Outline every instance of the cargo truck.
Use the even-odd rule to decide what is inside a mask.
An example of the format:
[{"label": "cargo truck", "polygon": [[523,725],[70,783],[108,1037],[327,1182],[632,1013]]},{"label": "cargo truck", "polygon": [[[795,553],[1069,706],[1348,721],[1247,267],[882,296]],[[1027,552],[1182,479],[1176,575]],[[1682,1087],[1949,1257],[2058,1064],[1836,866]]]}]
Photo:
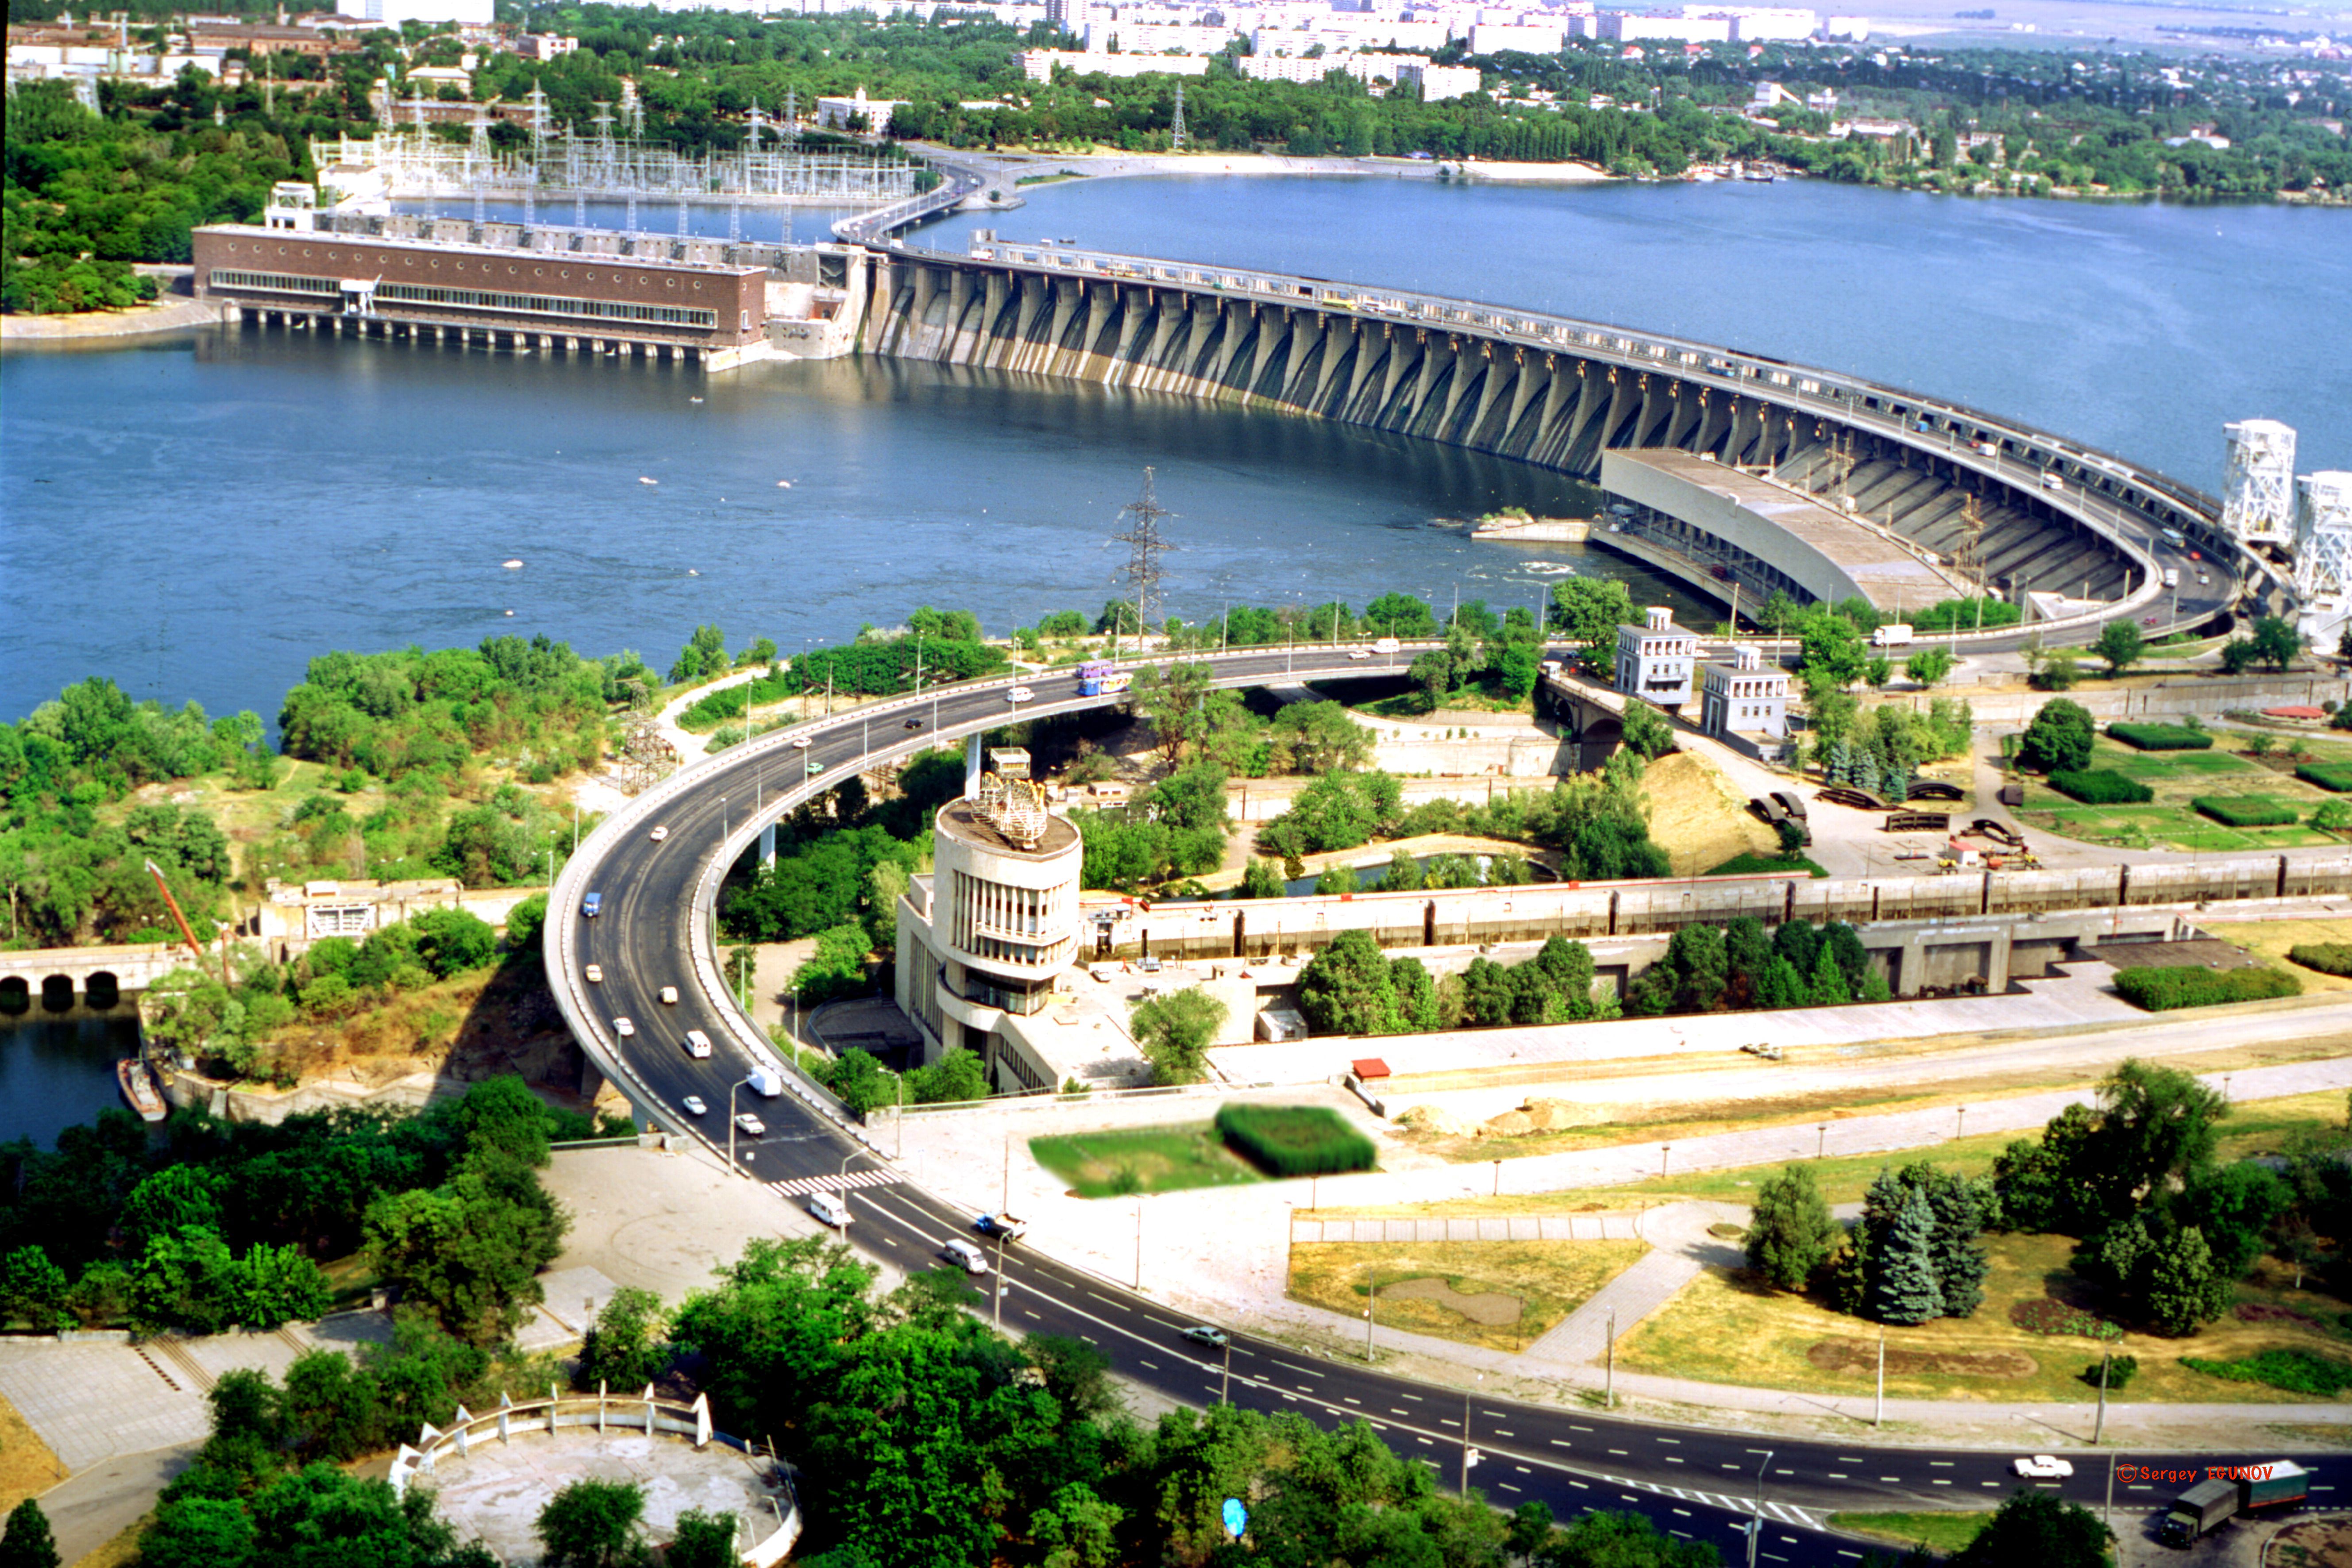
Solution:
[{"label": "cargo truck", "polygon": [[781,1096],[783,1087],[781,1075],[772,1069],[763,1066],[754,1066],[750,1070],[746,1081],[755,1093],[770,1098]]},{"label": "cargo truck", "polygon": [[2176,1499],[2158,1530],[2166,1543],[2187,1547],[2231,1518],[2243,1512],[2304,1501],[2308,1495],[2308,1472],[2290,1461],[2279,1460],[2269,1464],[2242,1467],[2234,1477],[2216,1476],[2193,1486]]}]

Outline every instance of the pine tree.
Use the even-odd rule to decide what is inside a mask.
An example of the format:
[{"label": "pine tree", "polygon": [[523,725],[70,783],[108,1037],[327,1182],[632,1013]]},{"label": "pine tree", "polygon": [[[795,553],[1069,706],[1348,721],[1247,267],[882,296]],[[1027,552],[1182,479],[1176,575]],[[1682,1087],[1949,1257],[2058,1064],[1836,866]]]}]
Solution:
[{"label": "pine tree", "polygon": [[59,1568],[60,1555],[55,1545],[48,1521],[36,1500],[27,1498],[9,1513],[4,1531],[0,1531],[0,1568]]},{"label": "pine tree", "polygon": [[1936,1222],[1932,1250],[1937,1286],[1943,1300],[1943,1315],[1955,1318],[1971,1317],[1983,1301],[1983,1282],[1990,1268],[1987,1255],[1980,1241],[1981,1217],[1975,1195],[1961,1178],[1948,1171],[1934,1171],[1926,1193]]},{"label": "pine tree", "polygon": [[2149,1317],[2160,1331],[2173,1336],[2188,1335],[2223,1314],[2234,1294],[2234,1282],[2214,1265],[2211,1251],[2200,1227],[2184,1226],[2166,1243],[2160,1244],[2150,1262],[2146,1299]]},{"label": "pine tree", "polygon": [[1787,958],[1776,955],[1769,962],[1756,987],[1755,1006],[1764,1009],[1791,1009],[1806,1005],[1804,979]]},{"label": "pine tree", "polygon": [[1806,985],[1806,1002],[1812,1005],[1829,1005],[1847,1003],[1851,998],[1844,976],[1829,947],[1825,943],[1818,949],[1814,965]]},{"label": "pine tree", "polygon": [[1913,1326],[1944,1314],[1944,1303],[1937,1285],[1932,1250],[1935,1229],[1935,1216],[1925,1196],[1915,1192],[1898,1214],[1871,1258],[1875,1278],[1870,1297],[1871,1315],[1882,1322]]},{"label": "pine tree", "polygon": [[1874,794],[1878,791],[1881,780],[1880,769],[1874,752],[1866,748],[1860,751],[1852,769],[1854,787]]},{"label": "pine tree", "polygon": [[1800,1164],[1788,1166],[1780,1175],[1767,1180],[1759,1190],[1746,1241],[1748,1266],[1782,1289],[1800,1289],[1829,1258],[1841,1233],[1816,1185],[1809,1167]]}]

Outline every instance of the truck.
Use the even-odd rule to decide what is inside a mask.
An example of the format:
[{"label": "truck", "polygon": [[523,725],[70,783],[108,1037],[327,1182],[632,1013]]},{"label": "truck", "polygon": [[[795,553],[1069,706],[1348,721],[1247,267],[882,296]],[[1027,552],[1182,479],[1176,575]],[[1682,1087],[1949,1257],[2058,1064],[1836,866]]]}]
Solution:
[{"label": "truck", "polygon": [[1886,623],[1876,628],[1871,637],[1872,646],[1884,648],[1908,646],[1914,639],[1914,629],[1911,625],[1903,623]]},{"label": "truck", "polygon": [[2163,584],[2168,588],[2177,588],[2179,584],[2179,572],[2178,568],[2167,568],[2163,574]]},{"label": "truck", "polygon": [[764,1097],[773,1098],[782,1094],[783,1087],[781,1074],[770,1068],[763,1066],[753,1066],[748,1073],[746,1082],[755,1092]]},{"label": "truck", "polygon": [[2308,1472],[2291,1461],[2280,1460],[2266,1464],[2230,1468],[2189,1488],[2175,1500],[2158,1530],[2162,1539],[2168,1544],[2186,1547],[2237,1514],[2303,1501],[2308,1496]]}]

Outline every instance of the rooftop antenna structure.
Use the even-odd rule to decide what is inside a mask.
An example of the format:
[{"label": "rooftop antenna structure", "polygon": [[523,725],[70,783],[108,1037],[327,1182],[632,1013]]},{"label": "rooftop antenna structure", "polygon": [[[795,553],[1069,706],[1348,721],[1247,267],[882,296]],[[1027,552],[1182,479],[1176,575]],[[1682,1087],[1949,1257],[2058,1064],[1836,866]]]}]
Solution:
[{"label": "rooftop antenna structure", "polygon": [[2294,531],[2294,464],[2296,433],[2293,427],[2273,419],[2253,419],[2227,424],[2228,458],[2221,526],[2241,543],[2268,542],[2285,547],[2293,542]]},{"label": "rooftop antenna structure", "polygon": [[784,145],[788,148],[797,146],[799,139],[796,89],[788,89],[786,98],[785,111],[781,132]]},{"label": "rooftop antenna structure", "polygon": [[1150,623],[1154,603],[1161,599],[1164,571],[1161,557],[1177,547],[1166,541],[1160,529],[1160,522],[1176,515],[1156,502],[1154,468],[1146,466],[1140,497],[1122,509],[1119,516],[1129,526],[1112,536],[1113,541],[1129,545],[1129,560],[1119,574],[1132,586],[1139,636]]},{"label": "rooftop antenna structure", "polygon": [[1181,81],[1175,88],[1174,104],[1170,134],[1171,152],[1181,152],[1184,150],[1188,136],[1184,110],[1184,91]]}]

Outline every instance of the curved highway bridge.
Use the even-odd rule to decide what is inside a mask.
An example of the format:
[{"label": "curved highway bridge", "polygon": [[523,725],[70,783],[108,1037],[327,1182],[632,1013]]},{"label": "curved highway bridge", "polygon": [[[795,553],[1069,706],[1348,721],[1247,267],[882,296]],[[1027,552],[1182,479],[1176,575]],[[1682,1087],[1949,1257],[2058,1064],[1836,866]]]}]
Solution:
[{"label": "curved highway bridge", "polygon": [[[932,1265],[945,1239],[970,1236],[972,1218],[911,1185],[827,1093],[782,1063],[726,987],[714,939],[715,901],[724,869],[750,849],[761,828],[854,773],[1004,724],[1123,700],[1079,697],[1069,671],[1028,676],[1035,700],[1016,709],[1007,699],[1014,679],[957,684],[772,732],[691,764],[606,820],[579,848],[554,886],[544,937],[549,981],[577,1039],[645,1117],[728,1154],[730,1110],[756,1110],[766,1131],[732,1148],[741,1173],[798,1194],[847,1178],[851,1244],[902,1270]],[[1541,1406],[1480,1395],[1470,1404],[1471,1439],[1485,1457],[1475,1479],[1503,1507],[1540,1499],[1565,1519],[1586,1508],[1634,1509],[1739,1561],[1766,1449],[1773,1454],[1764,1483],[1759,1561],[1831,1566],[1855,1562],[1858,1545],[1819,1528],[1829,1510],[1990,1506],[2015,1486],[2007,1454],[1934,1447],[1893,1449],[1642,1423],[1587,1409]],[[1118,1373],[1173,1399],[1201,1405],[1221,1397],[1223,1373],[1179,1337],[1184,1322],[1149,1297],[1015,1247],[1003,1256],[1003,1321],[1014,1330],[1076,1336],[1097,1345]],[[1401,1452],[1430,1460],[1449,1482],[1458,1473],[1465,1407],[1458,1393],[1239,1334],[1234,1337],[1230,1396],[1237,1403],[1330,1421],[1370,1419]],[[1209,656],[1219,686],[1360,677],[1381,668],[1327,644]],[[2102,1468],[2086,1461],[2059,1492],[2095,1506],[2105,1484]],[[2347,1484],[2352,1459],[2299,1455],[2323,1487]],[[754,1065],[780,1072],[787,1088],[777,1099],[738,1090]],[[709,1058],[689,1057],[680,1044],[690,1028],[716,1042]],[[2169,1498],[2126,1485],[2118,1500],[2135,1510]],[[710,1107],[699,1119],[679,1109],[689,1093]],[[601,896],[597,918],[581,913],[589,892]],[[664,985],[678,987],[675,1006],[656,999]],[[615,1034],[615,1017],[635,1021],[632,1037]],[[2060,1439],[2037,1433],[2030,1445],[2046,1448]]]}]

